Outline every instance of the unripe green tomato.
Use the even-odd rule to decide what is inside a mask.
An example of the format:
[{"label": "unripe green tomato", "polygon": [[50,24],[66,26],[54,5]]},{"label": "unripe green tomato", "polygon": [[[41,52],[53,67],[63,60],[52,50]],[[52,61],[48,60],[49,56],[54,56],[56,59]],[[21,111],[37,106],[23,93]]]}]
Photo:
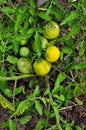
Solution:
[{"label": "unripe green tomato", "polygon": [[26,39],[22,39],[20,43],[20,45],[26,45],[28,41]]},{"label": "unripe green tomato", "polygon": [[32,66],[31,61],[26,58],[20,58],[17,63],[17,67],[20,72],[23,73],[30,73],[32,70]]},{"label": "unripe green tomato", "polygon": [[19,52],[20,56],[24,57],[28,57],[29,55],[29,49],[26,47],[21,47]]},{"label": "unripe green tomato", "polygon": [[60,33],[60,29],[57,23],[53,21],[51,21],[47,24],[46,25],[44,28],[44,33],[43,31],[44,36],[48,39],[52,39],[56,38],[59,34]]}]

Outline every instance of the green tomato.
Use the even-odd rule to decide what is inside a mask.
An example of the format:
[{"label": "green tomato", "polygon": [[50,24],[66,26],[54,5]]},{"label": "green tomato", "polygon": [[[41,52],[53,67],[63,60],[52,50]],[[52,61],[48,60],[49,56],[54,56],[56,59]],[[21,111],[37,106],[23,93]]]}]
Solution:
[{"label": "green tomato", "polygon": [[17,63],[17,67],[20,72],[23,73],[30,73],[32,70],[32,66],[31,61],[26,58],[20,58]]},{"label": "green tomato", "polygon": [[28,57],[29,55],[29,49],[26,47],[21,47],[19,52],[20,56],[24,57]]},{"label": "green tomato", "polygon": [[60,33],[60,29],[57,23],[53,21],[51,21],[47,24],[46,25],[44,28],[44,33],[43,31],[44,36],[48,39],[52,39],[56,38],[59,34]]},{"label": "green tomato", "polygon": [[22,39],[20,43],[20,45],[25,45],[29,42],[25,39]]}]

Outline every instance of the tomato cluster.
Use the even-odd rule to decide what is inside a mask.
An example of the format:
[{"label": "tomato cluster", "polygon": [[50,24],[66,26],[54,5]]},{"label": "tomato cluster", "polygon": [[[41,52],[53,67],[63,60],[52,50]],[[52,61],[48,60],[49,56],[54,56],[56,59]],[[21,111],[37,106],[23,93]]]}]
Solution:
[{"label": "tomato cluster", "polygon": [[[43,32],[43,36],[40,37],[42,45],[42,50],[44,51],[43,56],[45,57],[41,58],[41,57],[35,59],[35,61],[31,62],[32,61],[28,59],[29,55],[30,55],[30,51],[28,47],[26,46],[28,43],[28,41],[24,40],[22,40],[20,44],[21,44],[22,47],[21,47],[19,51],[20,56],[20,60],[19,58],[17,65],[18,70],[22,73],[28,73],[32,72],[32,70],[38,75],[44,75],[48,74],[51,68],[51,64],[52,62],[56,62],[59,58],[60,56],[60,52],[59,48],[54,45],[51,44],[53,43],[48,42],[49,38],[50,40],[53,39],[54,39],[58,37],[60,32],[60,29],[57,23],[53,21],[50,21],[44,28]],[[34,54],[36,51],[36,50],[34,42],[33,42],[31,46],[32,50],[31,50]]]}]

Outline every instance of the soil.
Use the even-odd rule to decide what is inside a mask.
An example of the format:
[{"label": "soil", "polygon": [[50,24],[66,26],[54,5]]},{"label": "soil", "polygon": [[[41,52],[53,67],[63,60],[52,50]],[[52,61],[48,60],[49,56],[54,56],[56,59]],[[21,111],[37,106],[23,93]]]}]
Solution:
[{"label": "soil", "polygon": [[[79,98],[83,103],[84,104],[80,106],[71,101],[70,105],[67,107],[62,107],[60,110],[60,114],[63,119],[70,123],[70,121],[71,123],[74,119],[75,125],[82,127],[84,125],[86,125],[86,94],[83,95],[79,97],[81,98]],[[29,122],[30,123],[25,124],[27,125],[22,125],[18,123],[19,130],[26,130],[30,129],[28,130],[33,130],[35,127],[40,117],[36,114],[34,114]],[[4,122],[7,122],[8,119],[10,114],[9,114],[8,110],[3,108],[0,106],[0,124]],[[54,119],[50,119],[50,124],[54,124],[55,122],[55,120]],[[9,130],[6,128],[0,128],[0,130]]]},{"label": "soil", "polygon": [[[74,120],[75,124],[82,127],[84,125],[86,125],[86,94],[85,94],[81,96],[80,95],[80,100],[83,101],[83,105],[81,106],[74,104],[72,104],[72,100],[69,106],[68,107],[64,107],[60,109],[60,114],[64,120],[68,120],[66,121],[70,122]],[[38,115],[36,113],[31,119],[29,123],[26,124],[28,125],[19,125],[19,130],[33,130],[35,127],[39,119]],[[7,121],[9,117],[10,114],[9,113],[7,109],[3,108],[0,106],[0,124]],[[66,6],[67,2],[66,0],[60,0],[60,4],[61,2],[64,6],[65,4]],[[27,79],[24,79],[24,80],[20,82],[22,84],[27,83]],[[0,130],[9,130],[6,128],[0,128]],[[49,121],[53,124],[54,122],[54,120]],[[40,5],[41,5],[43,0],[40,1],[42,2],[37,4]],[[10,87],[12,84],[13,83],[10,83]],[[39,0],[37,0],[39,1],[41,0]],[[86,73],[86,70],[85,71]],[[55,75],[54,76],[55,78]]]}]

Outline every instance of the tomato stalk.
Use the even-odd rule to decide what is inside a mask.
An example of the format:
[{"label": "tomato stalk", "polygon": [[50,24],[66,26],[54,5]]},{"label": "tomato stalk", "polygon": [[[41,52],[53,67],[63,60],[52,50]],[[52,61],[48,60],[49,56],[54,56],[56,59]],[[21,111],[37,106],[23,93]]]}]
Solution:
[{"label": "tomato stalk", "polygon": [[0,80],[4,81],[8,80],[7,81],[11,80],[9,81],[22,79],[24,78],[33,77],[35,75],[31,74],[23,74],[25,75],[16,76],[8,77],[4,77],[0,76]]},{"label": "tomato stalk", "polygon": [[57,105],[56,107],[54,100],[53,102],[52,93],[50,91],[49,76],[47,74],[44,78],[45,78],[46,85],[48,89],[48,93],[50,101],[50,105],[51,105],[54,111],[56,119],[56,126],[58,130],[62,130],[60,123],[59,117],[60,119],[59,115],[59,111]]}]

